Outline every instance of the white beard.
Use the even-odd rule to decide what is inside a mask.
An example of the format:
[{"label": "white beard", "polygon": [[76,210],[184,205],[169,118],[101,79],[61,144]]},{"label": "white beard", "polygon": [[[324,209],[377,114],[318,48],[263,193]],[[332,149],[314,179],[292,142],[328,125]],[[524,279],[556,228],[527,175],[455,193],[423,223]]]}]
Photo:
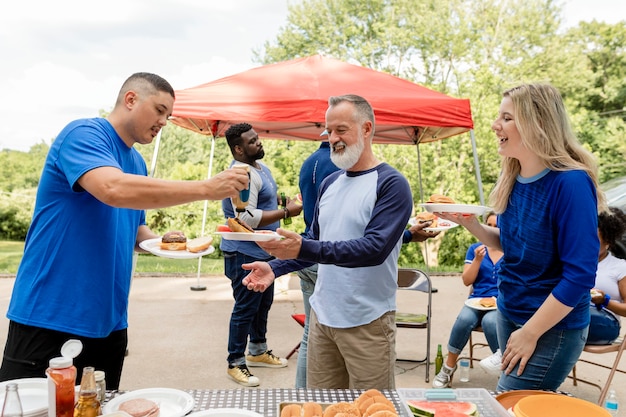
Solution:
[{"label": "white beard", "polygon": [[342,141],[337,144],[346,146],[341,153],[335,153],[331,147],[331,160],[339,169],[347,170],[353,167],[357,163],[361,156],[365,146],[363,137],[359,134],[359,139],[355,145],[348,146]]}]

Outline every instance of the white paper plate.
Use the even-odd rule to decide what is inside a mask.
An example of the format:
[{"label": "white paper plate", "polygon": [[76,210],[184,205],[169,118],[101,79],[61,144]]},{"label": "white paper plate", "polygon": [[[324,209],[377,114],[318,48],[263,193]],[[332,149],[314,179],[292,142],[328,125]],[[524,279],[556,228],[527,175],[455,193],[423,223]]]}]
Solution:
[{"label": "white paper plate", "polygon": [[485,206],[478,205],[456,204],[444,204],[426,203],[418,204],[422,207],[427,211],[432,213],[441,212],[447,212],[469,214],[481,215],[490,210],[490,208]]},{"label": "white paper plate", "polygon": [[[433,231],[436,232],[441,231],[445,231],[458,226],[458,224],[447,220],[439,219],[438,220],[438,226],[436,227],[428,227],[421,230],[429,231]],[[410,219],[409,220],[409,224],[413,227],[416,223],[416,219],[414,217]]]},{"label": "white paper plate", "polygon": [[192,259],[207,255],[214,252],[215,248],[211,245],[207,250],[200,252],[195,253],[185,250],[174,251],[168,250],[164,250],[160,248],[161,237],[157,238],[149,239],[143,241],[138,244],[143,249],[157,256],[174,259]]},{"label": "white paper plate", "polygon": [[159,405],[160,409],[160,417],[183,417],[193,409],[194,405],[194,400],[192,396],[184,391],[168,388],[150,388],[148,389],[141,389],[128,392],[112,399],[106,403],[103,409],[103,414],[109,414],[117,411],[120,404],[130,399],[141,398],[153,401]]},{"label": "white paper plate", "polygon": [[0,383],[0,411],[4,403],[4,394],[6,390],[6,384],[11,383],[17,383],[24,417],[31,417],[47,415],[48,407],[48,383],[46,378],[25,378],[7,381]]},{"label": "white paper plate", "polygon": [[218,408],[216,409],[209,409],[193,413],[188,416],[191,417],[204,417],[208,416],[215,417],[263,417],[262,415],[252,411],[246,409],[230,408]]},{"label": "white paper plate", "polygon": [[231,240],[244,241],[269,241],[282,239],[282,236],[274,232],[269,233],[267,232],[257,232],[253,233],[237,232],[214,232],[217,234],[221,235],[223,239]]},{"label": "white paper plate", "polygon": [[473,298],[469,298],[465,301],[465,305],[474,309],[479,310],[486,311],[493,310],[497,309],[497,306],[489,307],[485,307],[481,305],[479,303],[481,299],[480,297],[477,297]]}]

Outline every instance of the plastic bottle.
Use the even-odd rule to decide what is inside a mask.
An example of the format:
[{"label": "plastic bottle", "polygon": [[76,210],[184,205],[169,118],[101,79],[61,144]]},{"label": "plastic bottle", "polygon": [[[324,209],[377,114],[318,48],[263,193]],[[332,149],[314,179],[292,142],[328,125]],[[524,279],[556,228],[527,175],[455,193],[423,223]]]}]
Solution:
[{"label": "plastic bottle", "polygon": [[469,382],[470,380],[470,361],[468,356],[466,352],[465,351],[461,354],[459,362],[459,377],[460,375],[459,381],[462,382]]},{"label": "plastic bottle", "polygon": [[61,349],[62,356],[50,359],[49,364],[49,368],[45,371],[48,378],[48,417],[72,417],[74,413],[75,397],[75,387],[77,371],[73,364],[73,358],[77,356],[82,349],[82,344],[79,340],[71,339],[65,343]]},{"label": "plastic bottle", "polygon": [[438,344],[437,353],[435,361],[435,375],[439,374],[443,365],[443,361],[442,348],[441,344]]},{"label": "plastic bottle", "polygon": [[[287,202],[286,197],[284,192],[281,192],[280,196],[281,198],[281,206],[284,208],[282,209],[286,209],[287,205]],[[284,217],[283,222],[284,225],[289,225],[293,222],[292,221],[291,217]],[[288,214],[286,213],[285,213],[286,215]]]},{"label": "plastic bottle", "polygon": [[2,410],[2,417],[23,417],[23,411],[20,398],[18,391],[18,385],[15,383],[8,383],[6,386],[6,391],[3,405]]},{"label": "plastic bottle", "polygon": [[605,409],[613,416],[617,416],[618,414],[619,403],[616,395],[615,390],[610,390],[607,398],[605,402]]},{"label": "plastic bottle", "polygon": [[105,372],[100,370],[96,370],[94,373],[96,383],[97,397],[101,404],[104,402],[106,394],[106,389]]},{"label": "plastic bottle", "polygon": [[92,367],[84,367],[82,373],[81,382],[78,400],[74,409],[74,417],[98,417],[101,413],[101,404],[97,397],[97,389],[95,377],[95,369]]}]

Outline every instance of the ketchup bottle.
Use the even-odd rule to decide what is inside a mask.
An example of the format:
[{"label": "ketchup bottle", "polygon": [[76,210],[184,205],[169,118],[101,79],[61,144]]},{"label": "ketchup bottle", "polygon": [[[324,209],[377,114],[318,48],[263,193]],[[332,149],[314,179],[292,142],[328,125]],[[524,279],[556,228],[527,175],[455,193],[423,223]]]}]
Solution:
[{"label": "ketchup bottle", "polygon": [[73,417],[74,413],[75,399],[75,386],[77,374],[77,370],[73,363],[73,358],[77,356],[82,349],[82,344],[79,340],[71,339],[64,344],[61,350],[63,356],[50,359],[49,364],[49,368],[45,371],[48,378],[48,417]]}]

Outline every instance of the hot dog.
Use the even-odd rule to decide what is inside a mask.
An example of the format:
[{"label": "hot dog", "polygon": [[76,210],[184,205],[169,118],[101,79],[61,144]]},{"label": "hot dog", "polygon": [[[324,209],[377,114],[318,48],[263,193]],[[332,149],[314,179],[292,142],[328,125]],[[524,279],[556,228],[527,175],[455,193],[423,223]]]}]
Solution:
[{"label": "hot dog", "polygon": [[234,232],[250,233],[254,233],[254,230],[248,225],[243,221],[237,218],[228,218],[227,221],[229,228]]}]

